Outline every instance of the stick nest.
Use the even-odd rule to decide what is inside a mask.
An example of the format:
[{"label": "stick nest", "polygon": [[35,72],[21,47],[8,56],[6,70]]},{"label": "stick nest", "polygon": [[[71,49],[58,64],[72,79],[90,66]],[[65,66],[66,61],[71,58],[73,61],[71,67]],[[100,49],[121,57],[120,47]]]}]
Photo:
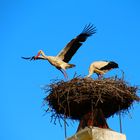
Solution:
[{"label": "stick nest", "polygon": [[54,81],[49,85],[45,86],[44,90],[48,95],[44,98],[45,102],[49,106],[48,110],[52,113],[51,117],[58,118],[64,118],[64,116],[68,118],[76,120],[80,120],[83,115],[89,112],[94,110],[94,108],[101,108],[104,114],[105,118],[107,118],[119,112],[119,111],[124,112],[128,111],[134,101],[140,101],[140,99],[137,95],[136,93],[138,89],[138,87],[134,86],[129,86],[129,84],[122,79],[116,78],[118,77],[112,78],[97,79],[95,80],[91,78],[81,78],[77,77],[69,81],[58,80]]}]

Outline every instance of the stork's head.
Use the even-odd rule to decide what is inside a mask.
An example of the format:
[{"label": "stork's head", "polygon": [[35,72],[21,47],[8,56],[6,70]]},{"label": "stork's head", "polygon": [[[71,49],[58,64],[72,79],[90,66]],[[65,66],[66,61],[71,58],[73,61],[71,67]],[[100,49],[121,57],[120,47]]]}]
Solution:
[{"label": "stork's head", "polygon": [[44,52],[41,50],[39,50],[39,51],[35,57],[34,59],[37,59],[40,55],[45,56]]}]

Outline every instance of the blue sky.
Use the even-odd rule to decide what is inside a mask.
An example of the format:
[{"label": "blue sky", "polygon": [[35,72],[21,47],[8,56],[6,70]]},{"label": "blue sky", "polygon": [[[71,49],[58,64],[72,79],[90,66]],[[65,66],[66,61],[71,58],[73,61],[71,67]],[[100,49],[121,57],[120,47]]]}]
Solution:
[{"label": "blue sky", "polygon": [[[57,1],[53,0],[41,0],[43,1],[35,0],[0,0],[0,39],[1,53],[0,57],[1,71],[1,78],[0,83],[2,91],[1,90],[0,109],[0,140],[29,140],[33,139],[36,140],[51,139],[53,140],[64,139],[64,129],[57,124],[50,123],[50,115],[43,116],[44,112],[44,108],[42,108],[42,102],[45,95],[41,87],[47,84],[49,84],[51,79],[59,78],[63,78],[63,75],[46,61],[26,61],[21,59],[21,56],[31,56],[36,54],[41,48],[47,55],[56,55],[69,41],[80,33],[85,25],[85,24],[92,23],[97,27],[97,33],[88,39],[72,59],[69,63],[76,64],[75,68],[67,70],[69,77],[72,78],[75,72],[79,75],[83,76],[88,74],[88,68],[91,62],[98,60],[113,60],[117,62],[120,67],[118,70],[114,70],[106,74],[105,77],[116,75],[116,74],[121,75],[121,70],[125,71],[125,79],[132,85],[140,85],[139,76],[140,62],[140,41],[139,37],[140,29],[140,2],[137,0],[129,0],[125,1],[121,0],[106,0],[108,1],[100,0],[73,0],[69,1],[61,0]],[[128,140],[133,140],[139,138],[140,122],[140,105],[136,103],[134,105],[134,109],[131,110],[129,115],[126,115],[122,117],[123,131],[126,135]],[[110,128],[118,132],[119,132],[119,125],[118,116],[114,116],[114,118],[110,118],[108,121]],[[68,130],[68,136],[74,135],[78,124],[76,121],[74,124],[70,123]],[[97,76],[93,76],[94,79]]]}]

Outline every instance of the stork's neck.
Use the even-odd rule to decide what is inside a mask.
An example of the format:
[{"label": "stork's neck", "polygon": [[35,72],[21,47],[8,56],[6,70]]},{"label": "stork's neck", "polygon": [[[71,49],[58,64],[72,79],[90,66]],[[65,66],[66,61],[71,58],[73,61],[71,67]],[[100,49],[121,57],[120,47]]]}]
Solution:
[{"label": "stork's neck", "polygon": [[44,57],[46,57],[45,53],[41,50],[38,52]]},{"label": "stork's neck", "polygon": [[43,58],[48,60],[48,56],[46,55],[45,54],[42,50],[38,51],[40,52],[40,56],[41,54]]}]

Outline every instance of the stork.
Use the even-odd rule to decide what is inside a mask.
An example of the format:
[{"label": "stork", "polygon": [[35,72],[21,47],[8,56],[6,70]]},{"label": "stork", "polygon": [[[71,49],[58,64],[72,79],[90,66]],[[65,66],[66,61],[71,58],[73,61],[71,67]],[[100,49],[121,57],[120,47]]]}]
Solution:
[{"label": "stork", "polygon": [[101,79],[102,75],[115,68],[118,68],[118,64],[116,62],[112,61],[96,61],[92,63],[91,64],[89,68],[89,74],[86,76],[89,77],[94,73],[96,73],[98,76],[99,79],[100,77]]},{"label": "stork", "polygon": [[45,55],[45,53],[41,50],[38,52],[36,56],[28,57],[22,57],[23,59],[36,60],[42,59],[43,60],[48,60],[50,64],[54,66],[59,70],[61,71],[65,78],[68,78],[68,76],[66,72],[66,69],[71,68],[75,66],[74,64],[70,64],[68,63],[76,52],[80,47],[82,44],[82,43],[86,41],[89,36],[91,36],[91,35],[96,33],[96,27],[95,27],[91,24],[89,24],[85,26],[82,32],[68,43],[58,54],[59,55],[53,56],[49,56]]}]

